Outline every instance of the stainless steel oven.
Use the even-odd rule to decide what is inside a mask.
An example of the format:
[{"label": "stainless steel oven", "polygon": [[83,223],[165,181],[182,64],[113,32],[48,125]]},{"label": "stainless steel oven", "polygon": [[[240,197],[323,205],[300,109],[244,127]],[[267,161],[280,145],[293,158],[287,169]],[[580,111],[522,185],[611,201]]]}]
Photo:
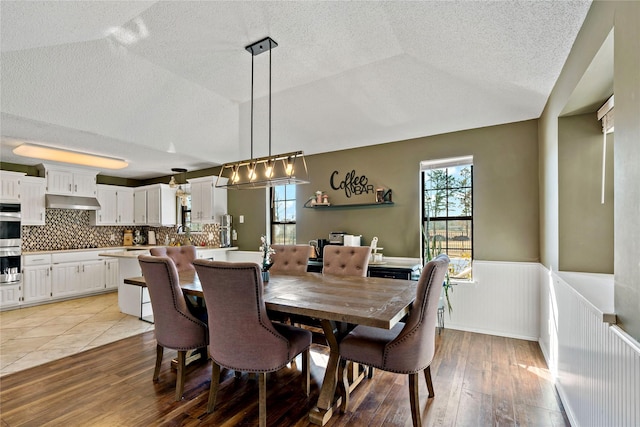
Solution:
[{"label": "stainless steel oven", "polygon": [[0,285],[13,284],[20,283],[22,279],[21,262],[21,219],[20,204],[4,203],[0,203]]},{"label": "stainless steel oven", "polygon": [[0,247],[0,285],[15,284],[20,283],[22,279],[21,266],[21,249],[18,247]]},{"label": "stainless steel oven", "polygon": [[0,203],[0,247],[21,247],[21,219],[20,204],[6,203]]}]

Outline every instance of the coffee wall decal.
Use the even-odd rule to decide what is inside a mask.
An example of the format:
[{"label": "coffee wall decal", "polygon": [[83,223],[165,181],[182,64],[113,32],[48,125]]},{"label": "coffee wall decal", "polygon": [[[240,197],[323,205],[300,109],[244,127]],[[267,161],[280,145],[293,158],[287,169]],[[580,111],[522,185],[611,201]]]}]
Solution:
[{"label": "coffee wall decal", "polygon": [[375,193],[374,185],[368,183],[368,178],[364,175],[357,176],[355,170],[348,172],[343,180],[337,183],[339,171],[335,170],[331,175],[330,180],[330,185],[332,189],[337,190],[343,189],[347,198],[349,198],[353,195],[360,195],[364,194]]}]

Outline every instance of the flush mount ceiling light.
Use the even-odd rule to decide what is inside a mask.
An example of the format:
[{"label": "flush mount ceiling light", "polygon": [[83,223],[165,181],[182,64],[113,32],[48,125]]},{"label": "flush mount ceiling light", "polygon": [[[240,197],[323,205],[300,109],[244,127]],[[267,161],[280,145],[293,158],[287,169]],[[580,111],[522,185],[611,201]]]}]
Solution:
[{"label": "flush mount ceiling light", "polygon": [[175,176],[172,176],[169,183],[170,188],[177,188],[176,193],[176,197],[178,197],[182,206],[187,206],[189,193],[187,190],[183,190],[182,185],[183,183],[187,187],[186,175],[187,169],[181,168],[171,168],[172,172],[179,174],[183,174],[179,185],[176,181]]},{"label": "flush mount ceiling light", "polygon": [[[227,163],[222,166],[215,186],[233,189],[247,189],[266,188],[279,185],[300,184],[309,184],[306,162],[302,151],[273,155],[271,153],[271,50],[278,45],[272,38],[268,37],[245,47],[252,56],[251,91],[251,159]],[[269,152],[267,157],[253,158],[253,151],[254,71],[254,57],[269,50]],[[228,179],[225,183],[221,178]]]},{"label": "flush mount ceiling light", "polygon": [[37,145],[29,143],[26,143],[14,148],[13,153],[20,156],[35,158],[39,159],[94,167],[102,169],[121,169],[127,167],[128,163],[122,160],[108,157],[82,153],[54,148]]}]

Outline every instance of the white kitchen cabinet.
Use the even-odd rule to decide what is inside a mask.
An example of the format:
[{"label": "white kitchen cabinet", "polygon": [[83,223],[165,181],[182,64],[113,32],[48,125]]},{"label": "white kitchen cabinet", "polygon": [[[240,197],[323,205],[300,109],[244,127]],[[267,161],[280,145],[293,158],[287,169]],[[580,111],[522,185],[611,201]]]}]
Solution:
[{"label": "white kitchen cabinet", "polygon": [[51,270],[49,265],[36,265],[36,266],[23,267],[23,302],[28,303],[50,300],[52,290],[51,286],[52,282],[51,277]]},{"label": "white kitchen cabinet", "polygon": [[11,202],[20,203],[20,187],[21,181],[25,174],[16,172],[4,171],[0,171],[0,201],[5,202]]},{"label": "white kitchen cabinet", "polygon": [[126,187],[120,187],[117,193],[117,214],[118,216],[117,221],[118,225],[134,225],[134,189]]},{"label": "white kitchen cabinet", "polygon": [[46,301],[51,299],[51,255],[47,254],[39,255],[25,255],[22,260],[23,268],[23,280],[22,301],[28,303]]},{"label": "white kitchen cabinet", "polygon": [[21,205],[22,225],[45,225],[45,190],[46,184],[44,178],[37,177],[25,176],[22,180],[20,187],[21,197]]},{"label": "white kitchen cabinet", "polygon": [[52,294],[53,298],[75,296],[92,293],[98,291],[104,290],[105,286],[105,273],[104,260],[98,256],[99,251],[68,252],[56,253],[51,255],[52,269]]},{"label": "white kitchen cabinet", "polygon": [[[227,213],[227,196],[226,189],[222,188],[216,188],[215,185],[217,178],[215,175],[210,177],[198,178],[188,180],[191,187],[191,222],[208,224],[213,223],[219,223],[221,216]],[[226,178],[223,178],[226,184]]]},{"label": "white kitchen cabinet", "polygon": [[19,306],[20,302],[22,291],[21,285],[2,285],[0,288],[0,308],[5,308]]},{"label": "white kitchen cabinet", "polygon": [[56,298],[75,295],[79,293],[81,289],[80,278],[80,270],[81,266],[80,263],[66,263],[64,264],[55,264],[51,267],[52,273],[51,296]]},{"label": "white kitchen cabinet", "polygon": [[97,177],[98,171],[77,168],[63,167],[57,165],[41,164],[38,168],[40,175],[46,178],[46,194],[70,195],[88,197],[96,197],[97,193]]},{"label": "white kitchen cabinet", "polygon": [[90,212],[90,221],[91,225],[134,225],[134,189],[132,188],[107,185],[97,185],[97,198],[102,209]]},{"label": "white kitchen cabinet", "polygon": [[104,290],[105,286],[105,266],[103,260],[97,260],[93,261],[86,261],[81,264],[79,282],[79,286],[81,291],[91,292],[95,291]]},{"label": "white kitchen cabinet", "polygon": [[145,225],[147,220],[147,190],[138,188],[134,190],[134,224],[139,225]]},{"label": "white kitchen cabinet", "polygon": [[117,289],[119,284],[119,263],[117,258],[113,258],[111,259],[105,259],[104,264],[105,262],[104,272],[105,270],[105,289]]},{"label": "white kitchen cabinet", "polygon": [[134,221],[136,225],[165,226],[174,226],[176,223],[176,190],[171,188],[165,184],[156,184],[148,186],[136,188],[134,192]]}]

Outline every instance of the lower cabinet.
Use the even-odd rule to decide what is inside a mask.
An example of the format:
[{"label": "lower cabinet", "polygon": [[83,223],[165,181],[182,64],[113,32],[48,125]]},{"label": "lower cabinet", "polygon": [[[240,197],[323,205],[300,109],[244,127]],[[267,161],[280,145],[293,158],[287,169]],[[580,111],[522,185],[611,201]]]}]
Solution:
[{"label": "lower cabinet", "polygon": [[98,256],[98,251],[86,251],[36,255],[24,255],[23,260],[23,281],[22,285],[0,287],[0,308],[16,306],[22,304],[31,304],[64,298],[88,295],[106,290],[117,289],[119,281],[119,265],[117,259],[106,259]]},{"label": "lower cabinet", "polygon": [[4,308],[7,307],[14,307],[19,305],[22,293],[21,285],[4,285],[0,287],[0,307]]},{"label": "lower cabinet", "polygon": [[80,262],[78,263],[68,263],[54,264],[52,267],[52,289],[51,293],[53,298],[63,297],[89,293],[104,290],[106,286],[105,265],[104,260],[97,260]]},{"label": "lower cabinet", "polygon": [[117,258],[113,258],[111,259],[107,259],[104,261],[105,265],[105,289],[117,289],[119,284],[119,262]]},{"label": "lower cabinet", "polygon": [[80,289],[80,263],[70,263],[68,264],[55,264],[51,267],[52,275],[51,296],[55,298],[68,296],[77,294]]},{"label": "lower cabinet", "polygon": [[22,302],[29,303],[44,301],[51,299],[52,285],[50,265],[41,265],[27,266],[23,268],[23,285]]}]

